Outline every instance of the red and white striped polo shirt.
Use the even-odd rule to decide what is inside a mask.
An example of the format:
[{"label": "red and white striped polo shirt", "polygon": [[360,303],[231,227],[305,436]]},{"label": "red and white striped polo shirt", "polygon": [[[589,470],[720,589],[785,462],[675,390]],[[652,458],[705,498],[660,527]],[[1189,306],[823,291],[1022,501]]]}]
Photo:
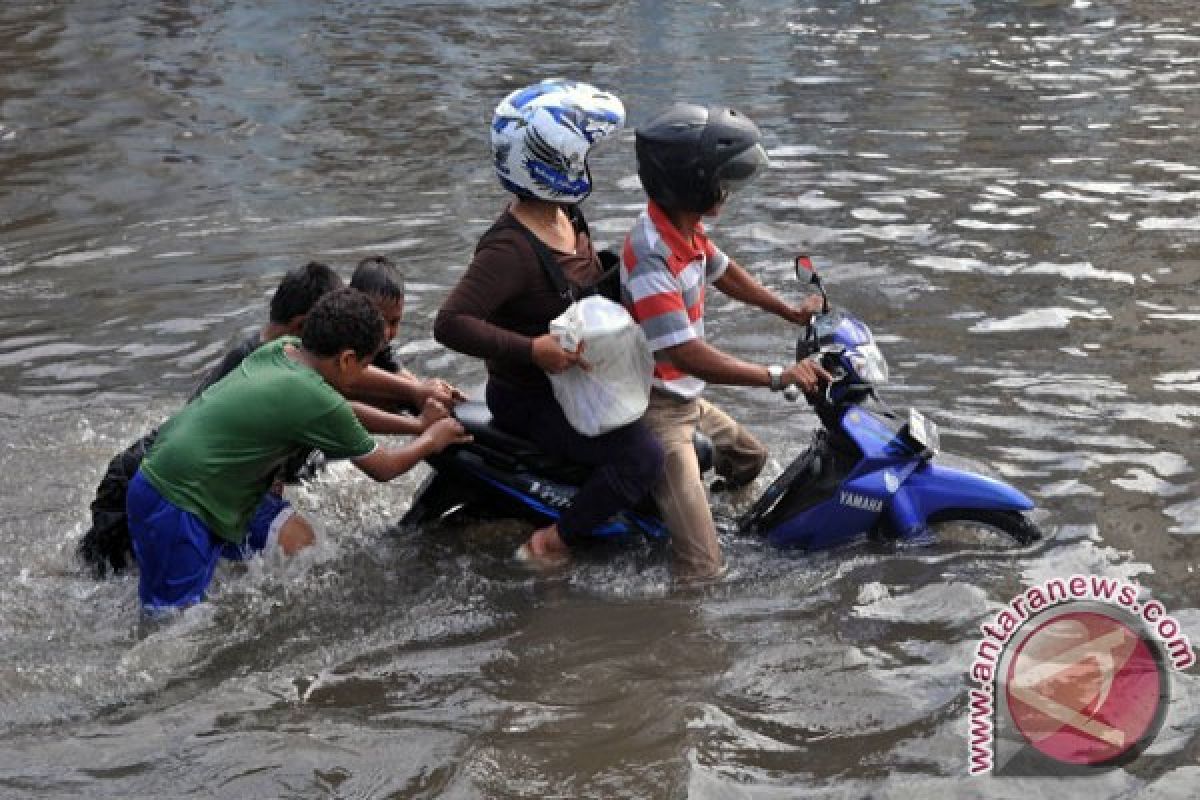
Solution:
[{"label": "red and white striped polo shirt", "polygon": [[706,383],[677,369],[661,351],[694,339],[704,339],[704,305],[706,284],[718,280],[728,266],[729,258],[705,236],[703,225],[697,224],[690,241],[673,226],[666,213],[651,200],[627,237],[623,246],[621,277],[622,300],[642,329],[655,356],[654,386],[683,400],[699,397]]}]

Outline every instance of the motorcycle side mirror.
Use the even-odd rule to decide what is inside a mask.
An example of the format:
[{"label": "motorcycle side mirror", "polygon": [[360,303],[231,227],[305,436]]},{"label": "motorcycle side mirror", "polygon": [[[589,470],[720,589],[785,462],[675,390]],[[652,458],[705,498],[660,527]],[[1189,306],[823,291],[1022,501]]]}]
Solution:
[{"label": "motorcycle side mirror", "polygon": [[814,283],[819,283],[819,278],[817,274],[815,266],[812,261],[810,256],[806,254],[800,254],[795,257],[795,269],[798,280],[806,281]]}]

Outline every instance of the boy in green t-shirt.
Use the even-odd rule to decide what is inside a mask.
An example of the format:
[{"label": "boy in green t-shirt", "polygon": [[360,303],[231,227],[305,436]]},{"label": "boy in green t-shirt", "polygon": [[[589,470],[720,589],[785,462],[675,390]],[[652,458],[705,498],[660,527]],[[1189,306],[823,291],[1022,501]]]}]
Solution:
[{"label": "boy in green t-shirt", "polygon": [[[127,523],[126,505],[128,485],[156,440],[159,430],[155,428],[112,458],[96,490],[90,509],[92,523],[78,545],[78,553],[98,579],[110,571],[117,573],[126,569],[133,554]],[[327,265],[313,261],[284,275],[270,299],[268,320],[262,328],[245,337],[226,353],[217,365],[208,370],[188,399],[193,400],[239,365],[243,359],[264,343],[286,335],[299,336],[308,313],[320,298],[343,285],[342,279]],[[308,526],[306,521],[294,512],[280,492],[264,493],[257,513],[264,515],[253,523],[259,528]],[[291,478],[302,464],[305,454],[298,454],[294,462],[284,468],[285,479]]]},{"label": "boy in green t-shirt", "polygon": [[[366,474],[379,481],[390,480],[448,445],[470,440],[461,425],[452,418],[439,419],[402,449],[377,447],[342,395],[354,391],[384,341],[384,322],[367,297],[353,289],[340,289],[325,296],[307,316],[301,339],[286,336],[260,347],[226,377],[169,419],[129,487],[127,509],[134,554],[140,568],[139,598],[147,610],[189,605],[201,601],[223,549],[261,539],[248,526],[260,497],[270,487],[280,465],[297,450],[320,449],[331,459],[348,458]],[[277,545],[287,554],[309,545],[312,539],[284,541],[282,531]]]},{"label": "boy in green t-shirt", "polygon": [[[378,370],[369,370],[354,392],[353,410],[369,431],[376,433],[418,434],[434,419],[447,415],[442,411],[425,412],[430,399],[446,409],[466,398],[454,387],[442,379],[420,379],[400,368],[386,343],[372,363]],[[90,507],[93,523],[78,545],[78,552],[97,577],[124,570],[133,554],[126,519],[126,489],[158,435],[156,428],[115,456],[108,465]],[[238,343],[205,376],[189,397],[192,401],[239,365],[243,359],[264,343],[286,335],[299,336],[308,313],[319,299],[344,283],[328,265],[311,262],[284,275],[271,298],[267,324]],[[397,267],[384,257],[376,256],[360,261],[351,285],[364,292],[384,318],[388,342],[395,336],[403,311],[403,279]],[[278,485],[262,497],[252,525],[260,533],[247,549],[258,550],[271,530],[288,527],[287,534],[313,540],[312,528],[292,509]],[[300,452],[282,469],[281,478],[289,483],[312,473],[305,452]],[[388,413],[397,408],[411,411],[411,418]],[[238,559],[238,548],[229,547],[224,556]]]}]

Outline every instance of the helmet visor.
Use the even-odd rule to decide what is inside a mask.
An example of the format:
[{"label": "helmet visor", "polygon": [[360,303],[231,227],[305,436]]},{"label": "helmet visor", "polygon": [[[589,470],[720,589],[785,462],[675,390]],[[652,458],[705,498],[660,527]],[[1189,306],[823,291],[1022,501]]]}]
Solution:
[{"label": "helmet visor", "polygon": [[735,157],[721,165],[716,172],[716,177],[723,197],[739,190],[756,178],[767,166],[769,162],[767,155],[760,143],[744,150]]}]

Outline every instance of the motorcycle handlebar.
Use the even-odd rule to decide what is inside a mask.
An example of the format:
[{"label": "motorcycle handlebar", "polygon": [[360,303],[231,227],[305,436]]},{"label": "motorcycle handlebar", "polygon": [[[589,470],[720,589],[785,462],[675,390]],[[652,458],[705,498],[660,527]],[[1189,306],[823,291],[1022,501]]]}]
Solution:
[{"label": "motorcycle handlebar", "polygon": [[785,399],[790,402],[795,402],[802,396],[808,396],[810,404],[822,399],[828,404],[832,404],[832,387],[844,379],[847,374],[844,369],[832,362],[828,362],[822,357],[822,365],[830,372],[832,379],[824,382],[818,390],[810,395],[806,394],[798,385],[792,384],[784,388],[782,393]]},{"label": "motorcycle handlebar", "polygon": [[[817,317],[829,314],[831,309],[828,295],[818,272],[807,254],[800,254],[795,257],[795,269],[797,278],[802,280],[805,273],[809,274],[808,283],[816,287],[822,297],[822,307],[819,313],[811,317],[805,328],[805,334],[797,341],[796,352],[796,361],[811,357],[817,357],[821,364],[832,376],[832,380],[828,381],[812,395],[808,397],[811,405],[822,399],[827,404],[832,404],[832,387],[846,376],[845,371],[840,368],[836,354],[823,352],[818,341],[816,323]],[[804,394],[798,386],[793,385],[785,388],[783,393],[786,400],[793,403]]]}]

